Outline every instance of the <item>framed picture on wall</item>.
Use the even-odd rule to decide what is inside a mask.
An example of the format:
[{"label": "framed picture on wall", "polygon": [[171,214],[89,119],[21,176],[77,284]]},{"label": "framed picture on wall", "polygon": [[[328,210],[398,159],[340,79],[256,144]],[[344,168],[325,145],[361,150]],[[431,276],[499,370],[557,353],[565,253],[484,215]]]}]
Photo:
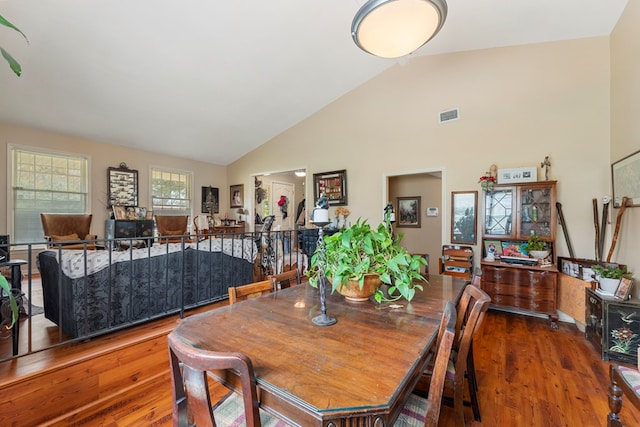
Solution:
[{"label": "framed picture on wall", "polygon": [[478,191],[455,191],[451,193],[451,242],[455,244],[466,244],[475,245],[476,241],[477,223],[476,219]]},{"label": "framed picture on wall", "polygon": [[636,206],[640,206],[640,187],[638,183],[640,180],[640,151],[636,152],[611,164],[614,207],[619,208],[621,204],[622,197],[628,197],[626,207]]},{"label": "framed picture on wall", "polygon": [[244,202],[244,184],[234,185],[230,186],[230,208],[239,208],[243,207]]},{"label": "framed picture on wall", "polygon": [[421,200],[421,196],[415,196],[411,197],[397,197],[397,220],[396,227],[408,227],[421,228],[421,210],[420,206]]},{"label": "framed picture on wall", "polygon": [[325,194],[328,200],[329,205],[332,206],[347,205],[347,189],[346,170],[340,170],[338,171],[326,172],[313,175],[314,183],[314,203],[319,199],[321,194]]},{"label": "framed picture on wall", "polygon": [[211,186],[207,186],[202,188],[202,195],[201,202],[202,200],[201,212],[210,214],[219,213],[219,189]]},{"label": "framed picture on wall", "polygon": [[138,170],[129,169],[123,161],[118,167],[109,167],[107,171],[108,192],[107,203],[107,209],[114,205],[129,206],[138,206]]}]

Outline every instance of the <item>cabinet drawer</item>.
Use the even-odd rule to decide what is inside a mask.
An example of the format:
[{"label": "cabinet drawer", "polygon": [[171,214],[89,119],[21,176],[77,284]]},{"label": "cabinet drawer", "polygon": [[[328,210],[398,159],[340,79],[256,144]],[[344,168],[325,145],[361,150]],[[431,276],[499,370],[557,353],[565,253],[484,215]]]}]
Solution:
[{"label": "cabinet drawer", "polygon": [[510,295],[495,294],[497,295],[491,295],[491,303],[500,306],[511,307],[541,313],[555,313],[556,310],[554,301],[540,299],[522,298]]},{"label": "cabinet drawer", "polygon": [[518,298],[523,298],[541,301],[543,300],[550,301],[555,301],[555,293],[553,288],[538,287],[532,286],[525,286],[509,283],[504,283],[482,282],[481,286],[485,291],[491,295],[500,296],[512,296]]},{"label": "cabinet drawer", "polygon": [[487,282],[512,284],[518,286],[555,289],[557,276],[554,272],[509,268],[485,267],[483,269],[482,279]]}]

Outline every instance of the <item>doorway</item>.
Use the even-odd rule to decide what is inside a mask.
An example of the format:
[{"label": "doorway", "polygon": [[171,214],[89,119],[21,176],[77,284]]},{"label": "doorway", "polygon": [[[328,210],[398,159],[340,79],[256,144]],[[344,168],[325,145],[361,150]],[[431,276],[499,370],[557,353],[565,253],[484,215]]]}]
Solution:
[{"label": "doorway", "polygon": [[418,172],[390,174],[386,176],[386,187],[387,201],[393,205],[395,211],[398,212],[398,197],[420,198],[420,227],[401,227],[396,222],[393,226],[394,233],[400,233],[404,235],[401,244],[411,253],[427,255],[429,260],[428,273],[439,274],[439,259],[441,255],[446,214],[445,209],[443,170],[427,170]]}]

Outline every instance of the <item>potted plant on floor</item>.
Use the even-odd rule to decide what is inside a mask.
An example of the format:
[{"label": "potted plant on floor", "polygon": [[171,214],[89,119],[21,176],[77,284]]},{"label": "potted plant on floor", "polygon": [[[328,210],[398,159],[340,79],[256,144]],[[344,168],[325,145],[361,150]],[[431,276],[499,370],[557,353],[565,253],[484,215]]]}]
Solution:
[{"label": "potted plant on floor", "polygon": [[[324,238],[324,253],[317,248],[311,259],[311,267],[308,273],[310,284],[316,287],[319,279],[318,270],[322,265],[324,276],[331,282],[332,292],[337,291],[352,300],[366,300],[374,294],[376,301],[393,301],[403,298],[410,301],[418,290],[423,290],[421,282],[427,281],[420,273],[422,267],[427,261],[419,255],[412,256],[399,244],[402,238],[402,233],[393,238],[388,214],[383,222],[375,230],[365,220],[359,219],[351,226]],[[386,295],[379,288],[382,283],[390,285]],[[365,294],[357,296],[358,291],[365,291]]]},{"label": "potted plant on floor", "polygon": [[621,279],[623,278],[630,278],[633,274],[625,270],[627,269],[616,265],[602,265],[596,264],[591,267],[596,274],[596,279],[600,284],[600,288],[604,291],[612,294],[616,291]]},{"label": "potted plant on floor", "polygon": [[[19,310],[16,299],[13,294],[10,286],[7,280],[4,276],[0,274],[0,287],[4,293],[4,294],[8,296],[9,301],[11,309],[11,313],[12,319],[9,328],[13,327],[18,318],[19,314]],[[3,295],[3,299],[5,298]]]}]

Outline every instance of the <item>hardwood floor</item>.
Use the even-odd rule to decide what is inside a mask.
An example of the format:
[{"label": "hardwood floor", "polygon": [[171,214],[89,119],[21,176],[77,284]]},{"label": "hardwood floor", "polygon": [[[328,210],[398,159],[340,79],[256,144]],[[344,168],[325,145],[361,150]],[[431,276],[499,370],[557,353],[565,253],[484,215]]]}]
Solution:
[{"label": "hardwood floor", "polygon": [[[559,323],[559,330],[551,330],[548,320],[490,310],[474,344],[482,423],[473,421],[470,408],[466,408],[469,426],[529,426],[552,427],[559,426],[604,427],[607,413],[608,362],[604,362],[573,324]],[[31,377],[21,380],[23,389],[11,398],[17,406],[19,399],[34,399],[27,388],[43,388],[42,382],[47,381],[52,388],[45,392],[56,395],[60,384],[71,383],[64,386],[71,389],[66,396],[60,391],[59,402],[72,398],[77,403],[67,402],[71,409],[65,413],[39,417],[41,421],[26,422],[24,416],[7,402],[0,402],[0,421],[2,425],[101,426],[171,426],[171,394],[165,335],[175,326],[176,318],[170,318],[147,326],[115,334],[34,357],[32,361],[6,362],[0,365],[0,389],[8,390],[13,377]],[[53,358],[72,371],[68,374],[56,373],[60,377],[53,380],[38,378],[40,369],[52,363]],[[640,411],[623,400],[622,420],[629,426],[640,426]],[[440,425],[444,427],[454,426],[453,411],[445,405],[441,413]],[[99,361],[81,361],[86,354],[99,358],[105,347],[120,347],[120,351],[107,354]],[[94,393],[93,388],[99,389],[94,397],[81,402],[83,395]],[[30,407],[43,408],[42,402],[29,402]],[[143,339],[149,343],[132,344]]]}]

